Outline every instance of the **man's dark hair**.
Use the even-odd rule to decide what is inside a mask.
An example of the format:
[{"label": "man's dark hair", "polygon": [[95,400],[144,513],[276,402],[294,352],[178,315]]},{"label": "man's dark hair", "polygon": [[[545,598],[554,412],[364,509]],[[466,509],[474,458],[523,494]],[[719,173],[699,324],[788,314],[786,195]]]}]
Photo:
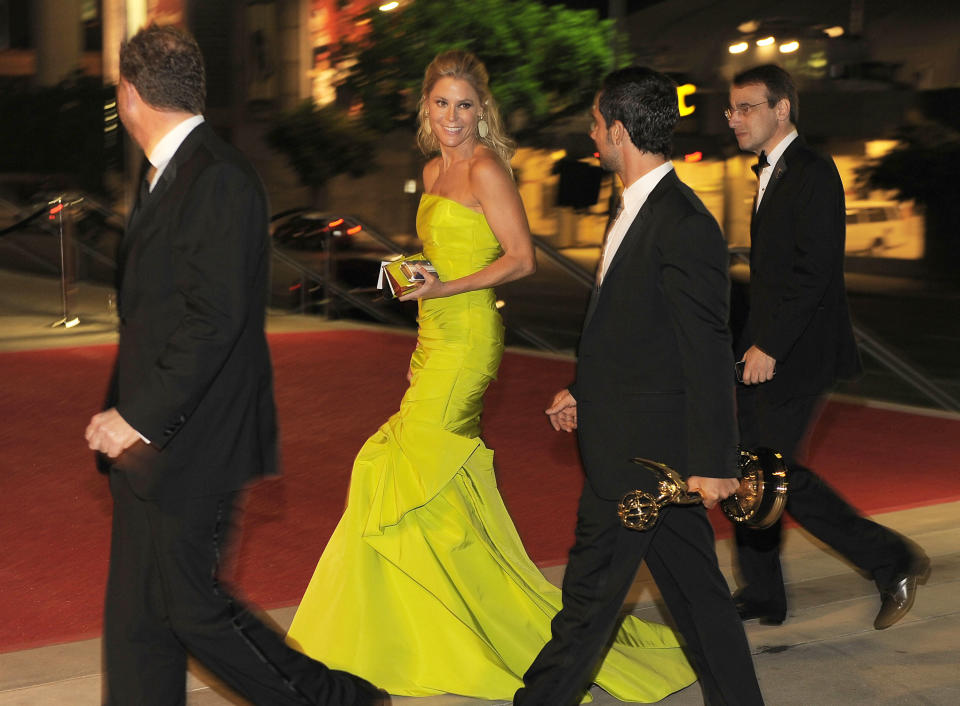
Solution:
[{"label": "man's dark hair", "polygon": [[193,37],[174,27],[151,25],[140,30],[121,47],[119,68],[121,77],[134,86],[142,99],[152,107],[162,110],[184,111],[195,114],[201,114],[205,108],[206,89],[204,63],[200,49]]},{"label": "man's dark hair", "polygon": [[644,67],[628,67],[608,74],[600,89],[597,107],[608,128],[617,120],[624,125],[634,146],[641,151],[658,154],[670,158],[672,151],[672,137],[674,128],[679,118],[678,102],[675,82],[665,75]]},{"label": "man's dark hair", "polygon": [[768,105],[772,108],[782,99],[787,99],[790,103],[790,121],[794,126],[798,126],[799,101],[796,87],[790,74],[779,66],[772,64],[767,64],[748,69],[734,76],[732,83],[736,88],[754,84],[762,85],[766,88]]}]

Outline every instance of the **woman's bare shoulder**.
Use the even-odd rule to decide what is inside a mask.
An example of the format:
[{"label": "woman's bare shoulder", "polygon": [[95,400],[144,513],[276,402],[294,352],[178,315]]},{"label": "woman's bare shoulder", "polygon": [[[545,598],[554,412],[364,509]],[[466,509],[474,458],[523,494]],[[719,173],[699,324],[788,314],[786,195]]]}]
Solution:
[{"label": "woman's bare shoulder", "polygon": [[475,179],[482,179],[511,180],[510,174],[504,166],[497,154],[485,146],[480,146],[471,157],[469,170],[471,181]]}]

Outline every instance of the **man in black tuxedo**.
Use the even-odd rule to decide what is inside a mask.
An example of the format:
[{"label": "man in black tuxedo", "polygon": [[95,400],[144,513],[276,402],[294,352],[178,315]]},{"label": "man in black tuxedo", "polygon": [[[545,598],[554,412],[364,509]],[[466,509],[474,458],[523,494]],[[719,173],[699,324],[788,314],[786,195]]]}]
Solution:
[{"label": "man in black tuxedo", "polygon": [[[577,431],[586,480],[579,505],[575,544],[570,553],[563,583],[563,607],[552,622],[552,637],[526,673],[514,701],[525,706],[570,706],[578,703],[591,682],[620,619],[621,606],[644,558],[681,633],[708,704],[762,704],[747,640],[717,562],[713,533],[705,510],[738,489],[737,443],[732,382],[733,358],[727,322],[729,288],[727,247],[714,219],[691,190],[679,181],[669,160],[673,129],[679,117],[675,84],[668,77],[643,67],[612,72],[604,81],[592,110],[594,123],[591,133],[604,166],[618,173],[624,187],[622,208],[609,230],[581,337],[575,384],[557,394],[547,412],[555,430]],[[634,488],[655,493],[653,477],[630,459],[641,456],[674,467],[703,498],[704,505],[667,506],[655,527],[644,532],[625,528],[617,515],[618,500]]]},{"label": "man in black tuxedo", "polygon": [[264,328],[270,254],[266,195],[257,175],[242,155],[219,139],[204,121],[205,79],[202,57],[195,40],[175,29],[151,27],[138,32],[121,50],[117,102],[121,120],[149,161],[140,195],[129,218],[119,254],[118,308],[120,319],[119,346],[105,410],[92,418],[85,434],[109,475],[114,511],[104,630],[108,704],[134,706],[184,704],[188,652],[254,705],[321,704],[333,706],[389,703],[385,694],[354,675],[333,671],[286,646],[283,640],[227,592],[218,575],[242,489],[252,479],[277,472],[277,440],[271,366]]},{"label": "man in black tuxedo", "polygon": [[[797,134],[798,94],[789,74],[777,66],[766,64],[735,76],[730,92],[730,106],[725,113],[741,149],[758,154],[758,193],[751,224],[749,313],[737,346],[743,384],[738,387],[738,414],[742,444],[749,448],[764,446],[781,451],[787,463],[789,488],[786,509],[803,527],[875,579],[883,600],[874,624],[878,630],[891,626],[911,608],[918,584],[930,568],[928,558],[899,535],[859,515],[817,475],[797,462],[798,450],[819,409],[825,392],[835,380],[855,376],[861,369],[848,310],[843,275],[845,212],[843,185],[833,161],[810,149]],[[736,539],[743,586],[736,596],[738,610],[743,619],[759,618],[766,623],[781,624],[786,617],[786,598],[779,556],[781,523],[765,530],[736,527]]]}]

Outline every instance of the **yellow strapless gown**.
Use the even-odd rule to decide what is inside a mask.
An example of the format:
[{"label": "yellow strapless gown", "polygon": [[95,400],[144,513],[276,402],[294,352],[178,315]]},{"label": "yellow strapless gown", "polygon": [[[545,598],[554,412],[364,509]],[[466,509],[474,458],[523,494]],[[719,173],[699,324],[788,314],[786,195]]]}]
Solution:
[{"label": "yellow strapless gown", "polygon": [[[511,699],[529,665],[550,637],[550,621],[561,606],[561,592],[545,579],[526,553],[498,491],[491,452],[479,437],[483,392],[496,375],[503,350],[503,328],[491,288],[420,302],[418,341],[411,360],[412,380],[399,409],[361,448],[354,465],[346,509],[322,555],[289,630],[288,642],[332,668],[351,671],[393,694],[418,696],[451,693],[486,699]],[[594,681],[621,700],[652,703],[696,680],[672,630],[628,616]],[[423,195],[416,222],[425,251],[443,281],[480,271],[502,252],[483,215],[441,196]]]}]

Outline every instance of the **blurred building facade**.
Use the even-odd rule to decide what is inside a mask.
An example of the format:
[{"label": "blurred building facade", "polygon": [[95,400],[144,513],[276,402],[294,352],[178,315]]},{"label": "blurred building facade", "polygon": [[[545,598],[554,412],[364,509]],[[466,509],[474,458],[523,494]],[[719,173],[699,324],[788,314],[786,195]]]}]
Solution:
[{"label": "blurred building facade", "polygon": [[[804,3],[750,0],[720,3],[703,0],[669,0],[631,10],[632,3],[618,3],[616,15],[636,61],[669,73],[685,86],[686,115],[680,121],[676,142],[678,172],[695,188],[722,225],[732,245],[746,245],[754,181],[749,166],[753,157],[739,154],[722,113],[727,104],[727,82],[738,71],[758,63],[777,62],[797,77],[801,93],[801,131],[810,142],[834,155],[849,193],[852,253],[913,259],[922,252],[922,231],[910,209],[858,188],[854,169],[891,147],[890,134],[931,105],[930,94],[960,90],[960,11],[931,0],[916,0],[907,6],[892,0],[810,0]],[[122,40],[147,22],[184,25],[198,38],[208,65],[208,117],[228,134],[241,131],[253,116],[291,107],[308,98],[321,105],[332,102],[346,66],[334,50],[341,41],[359,38],[365,30],[364,14],[382,4],[365,0],[0,0],[0,76],[31,76],[39,85],[53,85],[77,71],[115,83],[117,48]],[[593,164],[586,117],[552,128],[556,148],[520,150],[514,163],[533,231],[552,238],[558,246],[597,245],[603,234],[613,178],[601,179],[596,205],[566,204],[560,197],[564,160]],[[358,183],[341,176],[331,186],[332,203],[378,220],[377,211],[411,199],[399,186],[419,176],[415,157],[395,152],[404,139],[385,140],[384,173],[391,167],[404,173],[376,175]],[[383,3],[384,11],[403,3]]]},{"label": "blurred building facade", "polygon": [[310,96],[319,103],[332,102],[341,71],[332,54],[338,42],[355,39],[364,32],[363,14],[376,4],[373,0],[113,0],[0,0],[0,76],[30,77],[39,85],[54,85],[76,73],[101,77],[109,84],[117,82],[117,51],[122,40],[147,23],[172,24],[188,28],[199,40],[208,66],[210,101],[214,108],[228,108],[234,103],[265,101],[287,108]]}]

